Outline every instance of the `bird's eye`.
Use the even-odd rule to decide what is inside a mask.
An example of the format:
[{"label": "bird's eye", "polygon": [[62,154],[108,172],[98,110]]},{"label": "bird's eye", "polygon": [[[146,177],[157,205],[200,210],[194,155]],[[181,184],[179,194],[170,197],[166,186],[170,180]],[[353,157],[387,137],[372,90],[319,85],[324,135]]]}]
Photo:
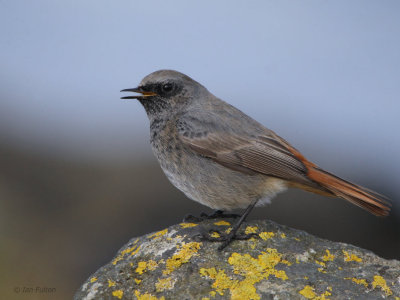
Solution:
[{"label": "bird's eye", "polygon": [[173,89],[173,84],[171,83],[164,83],[161,87],[162,91],[165,93],[171,92]]}]

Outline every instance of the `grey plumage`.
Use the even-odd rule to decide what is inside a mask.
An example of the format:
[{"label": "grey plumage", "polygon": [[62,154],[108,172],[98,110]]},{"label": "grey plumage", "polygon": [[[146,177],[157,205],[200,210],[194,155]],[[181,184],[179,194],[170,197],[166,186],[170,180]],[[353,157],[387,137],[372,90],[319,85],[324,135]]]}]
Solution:
[{"label": "grey plumage", "polygon": [[[258,134],[265,134],[267,129],[232,106],[215,97],[202,86],[193,80],[174,71],[158,71],[143,79],[139,86],[145,86],[153,82],[168,82],[175,81],[175,85],[183,85],[180,96],[175,95],[168,106],[164,105],[159,111],[159,100],[150,100],[146,98],[140,100],[149,116],[151,132],[151,143],[154,153],[167,177],[173,184],[190,198],[214,209],[229,210],[236,208],[246,208],[253,200],[265,198],[265,203],[277,193],[286,189],[286,185],[283,181],[276,178],[269,178],[250,169],[233,163],[236,155],[228,150],[232,146],[246,145],[244,137],[252,132]],[[297,167],[302,168],[301,163],[296,162]],[[235,128],[239,126],[240,130],[235,133]],[[203,147],[201,143],[210,143]],[[246,126],[240,126],[244,121]]]},{"label": "grey plumage", "polygon": [[145,108],[150,121],[151,144],[156,157],[169,180],[190,198],[214,209],[227,210],[246,207],[253,203],[260,205],[267,203],[270,198],[289,187],[297,187],[325,195],[341,197],[377,215],[387,215],[390,206],[382,196],[350,183],[322,170],[307,160],[287,142],[276,134],[234,107],[211,94],[205,87],[184,74],[170,70],[161,70],[146,76],[141,82],[138,88],[125,90],[138,92],[142,95],[125,97],[138,99]]}]

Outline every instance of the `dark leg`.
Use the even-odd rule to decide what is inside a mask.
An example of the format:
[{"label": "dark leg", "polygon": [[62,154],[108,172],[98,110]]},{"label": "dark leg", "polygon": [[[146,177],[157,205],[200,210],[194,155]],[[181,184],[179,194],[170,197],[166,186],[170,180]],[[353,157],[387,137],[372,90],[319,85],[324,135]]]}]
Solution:
[{"label": "dark leg", "polygon": [[[205,232],[204,231],[200,233],[200,235],[202,239],[214,242],[224,242],[217,249],[222,250],[231,243],[233,239],[243,240],[248,239],[255,236],[255,234],[248,234],[238,235],[237,232],[241,225],[245,220],[248,215],[254,207],[256,204],[258,200],[255,200],[248,206],[244,212],[240,217],[240,218],[234,225],[229,233],[224,235],[220,237],[212,237],[209,233]],[[216,232],[220,233],[221,232],[214,230],[209,231],[212,232]]]},{"label": "dark leg", "polygon": [[258,201],[258,199],[254,201],[253,201],[246,209],[240,218],[234,225],[232,229],[226,237],[226,238],[222,244],[218,248],[218,250],[222,250],[232,242],[236,235],[236,233],[240,227],[240,225],[244,222],[246,218],[254,207]]}]

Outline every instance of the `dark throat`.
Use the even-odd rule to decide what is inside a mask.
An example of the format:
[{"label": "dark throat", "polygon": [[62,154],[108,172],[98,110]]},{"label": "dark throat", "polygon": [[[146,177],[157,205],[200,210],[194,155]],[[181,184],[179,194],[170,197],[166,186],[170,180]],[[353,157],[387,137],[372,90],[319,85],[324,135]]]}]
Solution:
[{"label": "dark throat", "polygon": [[145,109],[149,117],[155,117],[165,112],[171,107],[169,103],[166,101],[162,99],[141,99],[139,100]]}]

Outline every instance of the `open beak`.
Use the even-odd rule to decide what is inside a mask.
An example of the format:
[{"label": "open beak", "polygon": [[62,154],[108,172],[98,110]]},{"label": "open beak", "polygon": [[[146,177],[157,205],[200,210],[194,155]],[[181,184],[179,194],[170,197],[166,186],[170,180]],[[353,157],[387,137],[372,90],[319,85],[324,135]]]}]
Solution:
[{"label": "open beak", "polygon": [[153,92],[144,91],[141,87],[136,87],[138,88],[124,89],[120,91],[123,92],[131,92],[140,93],[140,95],[136,95],[132,96],[121,97],[121,99],[141,99],[152,96],[156,96],[157,94]]}]

